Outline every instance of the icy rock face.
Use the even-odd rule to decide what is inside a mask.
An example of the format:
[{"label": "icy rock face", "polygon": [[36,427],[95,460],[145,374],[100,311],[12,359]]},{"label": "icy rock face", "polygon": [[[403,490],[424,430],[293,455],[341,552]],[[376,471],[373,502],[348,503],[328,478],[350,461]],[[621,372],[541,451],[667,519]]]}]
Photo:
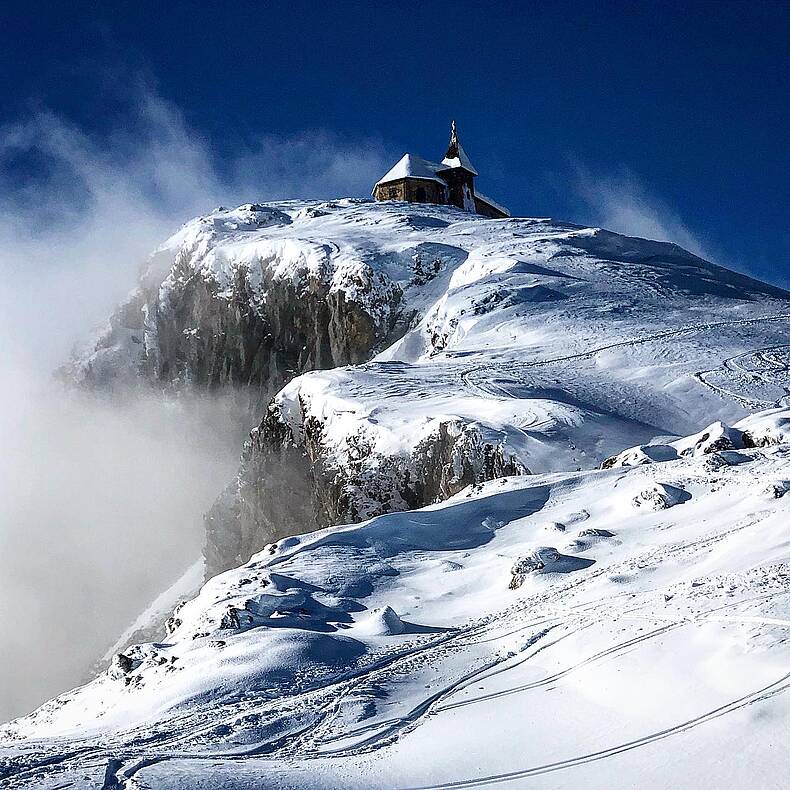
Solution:
[{"label": "icy rock face", "polygon": [[187,224],[150,258],[137,288],[113,316],[91,352],[75,360],[69,373],[78,381],[105,387],[137,377],[175,387],[252,386],[253,401],[264,404],[281,386],[302,371],[362,362],[394,330],[401,294],[399,285],[361,260],[345,261],[344,271],[333,257],[334,247],[307,240],[277,237],[277,231],[289,228],[293,221],[287,212],[271,206],[249,204],[232,211],[222,209]]},{"label": "icy rock face", "polygon": [[487,442],[477,427],[459,419],[437,420],[428,430],[395,453],[380,447],[375,434],[353,433],[335,437],[327,435],[327,424],[310,410],[309,400],[297,399],[299,411],[294,424],[294,415],[284,417],[284,401],[271,403],[259,427],[252,431],[250,440],[245,447],[239,474],[207,515],[205,553],[207,578],[247,560],[257,550],[284,537],[339,523],[356,523],[384,513],[407,510],[442,501],[470,486],[505,476],[530,474],[528,469],[500,443]]}]

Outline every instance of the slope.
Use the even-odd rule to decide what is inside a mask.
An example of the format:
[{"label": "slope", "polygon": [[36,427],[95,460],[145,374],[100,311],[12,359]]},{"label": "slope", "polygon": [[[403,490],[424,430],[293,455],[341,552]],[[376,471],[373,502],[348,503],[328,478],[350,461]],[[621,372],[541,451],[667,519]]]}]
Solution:
[{"label": "slope", "polygon": [[239,568],[216,577],[174,615],[166,641],[137,647],[119,656],[107,674],[3,729],[2,769],[8,787],[90,787],[107,774],[106,787],[366,787],[370,788],[520,786],[562,788],[628,786],[771,786],[782,774],[783,750],[777,748],[790,722],[788,647],[790,571],[785,494],[790,488],[790,410],[776,409],[747,419],[726,431],[729,444],[710,445],[715,426],[677,445],[674,460],[631,464],[635,449],[605,470],[505,478],[472,488],[439,505],[279,541]]}]

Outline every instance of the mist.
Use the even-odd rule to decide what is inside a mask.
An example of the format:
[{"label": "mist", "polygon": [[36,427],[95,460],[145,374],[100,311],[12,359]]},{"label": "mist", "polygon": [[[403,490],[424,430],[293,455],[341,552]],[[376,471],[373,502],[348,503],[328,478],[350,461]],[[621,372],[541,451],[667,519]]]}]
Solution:
[{"label": "mist", "polygon": [[574,191],[585,207],[587,214],[591,214],[590,222],[612,231],[636,237],[671,242],[707,260],[715,261],[722,257],[711,246],[709,242],[693,231],[676,210],[650,191],[636,175],[625,167],[614,173],[594,173],[584,166],[575,162],[571,182]]},{"label": "mist", "polygon": [[65,389],[51,373],[66,361],[74,344],[88,344],[117,303],[134,287],[139,267],[146,255],[193,215],[209,212],[215,206],[289,197],[332,197],[364,194],[386,163],[382,147],[376,142],[345,141],[320,130],[287,139],[264,135],[241,148],[232,160],[217,161],[208,144],[190,129],[178,109],[139,84],[116,128],[98,139],[40,107],[0,131],[0,582],[0,721],[24,714],[48,698],[86,680],[89,669],[147,605],[199,557],[203,538],[201,516],[233,474],[250,416],[230,393],[167,397],[142,387],[129,392],[95,393]]}]

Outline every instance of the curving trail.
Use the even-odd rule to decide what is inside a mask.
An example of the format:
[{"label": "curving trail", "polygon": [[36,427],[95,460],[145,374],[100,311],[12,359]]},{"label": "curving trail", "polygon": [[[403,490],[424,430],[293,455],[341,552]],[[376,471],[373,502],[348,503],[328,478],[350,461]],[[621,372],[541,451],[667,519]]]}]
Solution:
[{"label": "curving trail", "polygon": [[[752,410],[780,406],[790,394],[790,361],[778,353],[790,349],[790,345],[775,345],[768,347],[755,349],[724,360],[720,367],[699,372],[694,375],[698,381],[724,398],[729,398]],[[733,390],[740,384],[747,387],[751,384],[759,389],[772,390],[779,396],[772,399],[759,399],[752,397],[746,397]],[[713,378],[723,378],[733,381],[729,388],[713,382]]]},{"label": "curving trail", "polygon": [[[764,322],[790,321],[790,313],[780,313],[759,318],[726,321],[708,322],[605,344],[583,351],[542,360],[525,361],[507,360],[500,364],[486,364],[468,368],[459,372],[459,379],[465,388],[478,395],[491,398],[512,397],[507,389],[497,384],[495,378],[504,374],[517,376],[520,372],[561,363],[594,358],[597,354],[616,349],[633,347],[683,336],[698,334],[719,328],[760,324]],[[724,369],[743,373],[762,383],[766,383],[765,371],[746,370],[738,366],[739,360],[761,353],[766,364],[773,366],[773,372],[788,373],[790,364],[784,361],[773,360],[765,353],[784,349],[790,346],[779,345],[750,350],[723,362]],[[764,401],[746,397],[709,383],[708,377],[722,368],[715,368],[711,370],[698,372],[693,375],[699,382],[723,397],[734,400],[748,409],[756,409],[775,405],[777,401]],[[783,384],[784,394],[790,396],[790,388]]]},{"label": "curving trail", "polygon": [[483,787],[551,773],[611,757],[687,731],[712,720],[783,692],[790,688],[790,671],[774,681],[754,691],[698,716],[668,728],[608,748],[559,761],[513,771],[477,778],[430,785],[412,786],[400,790],[449,790],[453,788]]}]

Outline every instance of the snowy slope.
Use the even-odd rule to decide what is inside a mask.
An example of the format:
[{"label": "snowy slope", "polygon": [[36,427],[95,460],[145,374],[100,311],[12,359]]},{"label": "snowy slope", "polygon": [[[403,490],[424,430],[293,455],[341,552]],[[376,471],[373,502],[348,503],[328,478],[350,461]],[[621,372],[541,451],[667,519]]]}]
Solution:
[{"label": "snowy slope", "polygon": [[[262,503],[258,481],[272,474],[271,464],[255,446],[226,512],[218,515],[205,552],[209,569],[217,572],[247,559],[261,544],[286,534],[428,504],[510,468],[539,472],[593,468],[610,455],[658,436],[687,434],[716,418],[731,422],[753,410],[779,404],[786,395],[790,301],[787,293],[708,263],[674,246],[546,219],[492,220],[443,206],[339,200],[327,203],[296,201],[223,209],[188,223],[153,255],[137,292],[115,316],[93,352],[76,360],[75,374],[100,383],[129,372],[171,387],[249,386],[257,408],[274,395],[277,418],[255,440],[278,461],[283,441],[311,459],[275,508]],[[414,484],[438,454],[452,459],[421,488]]]},{"label": "snowy slope", "polygon": [[197,598],[178,609],[165,642],[129,649],[105,675],[0,731],[6,746],[0,753],[8,787],[95,787],[104,775],[129,787],[337,787],[376,788],[518,786],[562,788],[647,787],[780,787],[787,763],[783,743],[790,726],[790,557],[786,493],[790,488],[789,409],[776,409],[729,428],[733,449],[705,448],[693,437],[674,460],[584,472],[505,478],[468,490],[440,505],[284,540],[206,584]]},{"label": "snowy slope", "polygon": [[363,434],[384,455],[415,443],[431,420],[450,414],[479,427],[488,438],[505,444],[532,471],[591,468],[612,452],[641,437],[689,432],[712,416],[733,420],[753,409],[773,405],[785,396],[787,346],[781,345],[790,321],[787,294],[707,264],[675,247],[545,220],[487,220],[456,221],[432,233],[435,242],[457,250],[458,265],[442,268],[440,297],[422,312],[421,319],[406,336],[363,367],[308,374],[292,382],[276,399],[290,415],[300,400],[306,413],[337,424],[336,437]]},{"label": "snowy slope", "polygon": [[[262,544],[289,534],[440,501],[472,482],[481,482],[516,468],[537,472],[590,469],[624,448],[662,436],[687,434],[716,418],[732,422],[754,409],[782,403],[786,390],[790,304],[787,293],[709,264],[673,245],[623,237],[604,231],[543,219],[489,220],[444,207],[389,203],[322,206],[284,226],[258,232],[333,242],[338,260],[363,257],[399,295],[397,322],[407,331],[367,363],[305,373],[282,388],[254,437],[229,504],[219,513],[208,542],[208,567],[218,572],[245,560]],[[273,476],[288,462],[291,482],[272,504],[257,483]],[[311,461],[308,469],[282,448],[294,447]]]},{"label": "snowy slope", "polygon": [[[712,412],[732,420],[751,410],[771,405],[786,394],[781,380],[786,369],[784,335],[790,322],[790,294],[710,264],[673,245],[625,237],[605,231],[542,219],[489,220],[448,207],[344,200],[328,203],[294,201],[221,210],[188,223],[153,255],[141,279],[144,300],[123,307],[95,351],[75,361],[77,372],[143,368],[164,353],[158,332],[164,324],[179,331],[182,356],[206,351],[202,316],[183,311],[184,283],[198,281],[211,288],[212,303],[233,302],[251,313],[262,312],[279,283],[288,282],[296,299],[324,288],[369,316],[376,340],[359,354],[382,352],[357,380],[346,371],[298,385],[309,397],[326,390],[358,403],[367,413],[366,396],[390,392],[399,399],[438,399],[423,412],[446,412],[446,394],[465,395],[495,412],[503,398],[525,413],[512,426],[512,442],[525,431],[520,450],[540,468],[552,463],[536,447],[548,435],[573,433],[574,423],[598,423],[575,452],[563,448],[562,469],[575,460],[582,468],[621,445],[602,436],[612,428],[633,432],[689,433]],[[177,359],[160,375],[176,375]],[[295,401],[297,387],[282,397]],[[140,320],[139,334],[127,327]],[[363,413],[366,431],[373,424]]]},{"label": "snowy slope", "polygon": [[[271,477],[249,462],[227,523],[217,519],[216,564],[252,553],[222,547],[243,511],[266,529],[244,533],[259,552],[240,567],[215,577],[172,615],[164,641],[122,650],[101,677],[0,730],[0,775],[10,787],[200,787],[476,787],[502,783],[534,787],[776,787],[785,757],[776,746],[790,726],[787,686],[790,563],[786,521],[790,478],[789,345],[790,294],[707,263],[676,247],[544,219],[489,220],[442,206],[338,201],[285,203],[223,210],[189,223],[153,256],[139,289],[90,354],[75,361],[77,375],[97,380],[130,371],[178,386],[244,381],[263,388],[290,380],[278,393],[248,452],[292,449],[303,469]],[[314,499],[326,507],[322,522],[370,520],[265,542],[277,518],[243,500],[247,489],[262,489],[281,511]],[[414,510],[408,475],[436,459],[439,433],[453,438],[428,507]],[[288,336],[288,349],[269,330],[291,327],[295,301],[327,323]],[[491,455],[537,474],[492,479]],[[316,511],[291,530],[306,533],[322,520]],[[268,355],[251,354],[245,326]],[[347,360],[358,364],[294,374]]]}]

